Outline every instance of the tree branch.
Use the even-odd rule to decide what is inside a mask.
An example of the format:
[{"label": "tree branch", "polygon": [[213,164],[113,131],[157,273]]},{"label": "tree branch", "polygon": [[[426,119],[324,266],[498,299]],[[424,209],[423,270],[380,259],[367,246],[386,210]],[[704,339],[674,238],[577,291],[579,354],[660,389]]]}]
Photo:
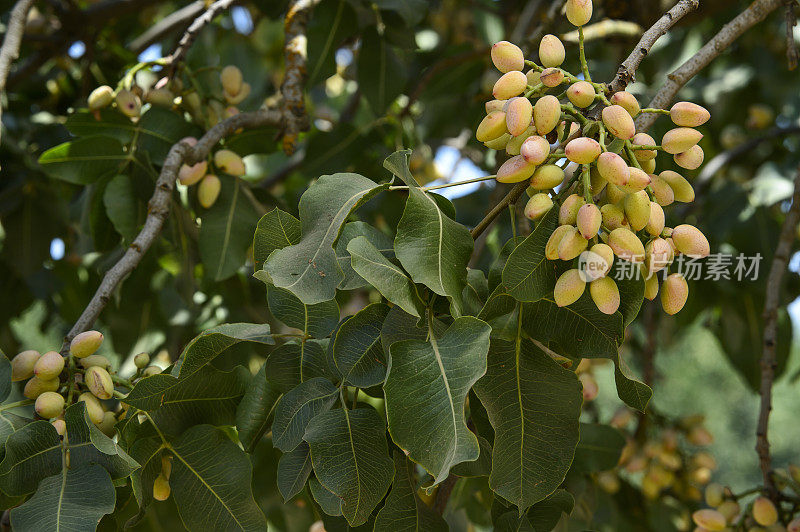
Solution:
[{"label": "tree branch", "polygon": [[285,42],[284,53],[286,73],[281,87],[284,109],[288,110],[283,139],[283,150],[287,155],[293,153],[300,132],[308,129],[309,125],[305,109],[303,87],[307,73],[306,67],[307,57],[307,44],[306,29],[312,8],[320,0],[291,0],[284,21]]},{"label": "tree branch", "polygon": [[180,40],[174,51],[167,57],[169,66],[169,73],[168,77],[172,77],[177,67],[183,60],[197,36],[204,27],[211,23],[218,14],[228,9],[233,4],[235,0],[218,0],[212,4],[199,16],[192,22]]},{"label": "tree branch", "polygon": [[[680,89],[701,70],[731,45],[737,38],[754,25],[761,21],[771,12],[782,4],[783,0],[755,0],[751,5],[727,24],[708,42],[695,54],[674,71],[667,75],[668,80],[651,101],[647,107],[666,109]],[[642,113],[636,120],[637,131],[645,131],[651,126],[659,115],[652,113]]]},{"label": "tree branch", "polygon": [[760,361],[761,373],[761,384],[760,389],[761,401],[756,434],[757,438],[756,448],[766,493],[774,502],[778,503],[778,493],[772,477],[772,464],[768,434],[769,417],[771,409],[772,387],[777,364],[776,355],[777,331],[782,279],[787,267],[794,239],[795,229],[800,219],[800,168],[798,168],[794,181],[794,189],[791,206],[784,221],[767,281],[765,304],[763,316],[764,322],[763,349]]},{"label": "tree branch", "polygon": [[794,38],[794,27],[797,21],[794,10],[796,0],[784,0],[786,29],[786,50],[788,66],[789,70],[794,70],[798,64],[798,52]]},{"label": "tree branch", "polygon": [[139,54],[151,45],[166,36],[177,28],[185,29],[190,23],[204,11],[206,3],[202,0],[197,0],[166,16],[139,36],[129,43],[128,47],[134,54]]},{"label": "tree branch", "polygon": [[[19,57],[19,53],[28,13],[33,3],[33,0],[19,0],[12,9],[7,28],[0,51],[0,97],[5,92],[6,82],[12,63]],[[2,105],[0,102],[0,120],[2,117]]]}]

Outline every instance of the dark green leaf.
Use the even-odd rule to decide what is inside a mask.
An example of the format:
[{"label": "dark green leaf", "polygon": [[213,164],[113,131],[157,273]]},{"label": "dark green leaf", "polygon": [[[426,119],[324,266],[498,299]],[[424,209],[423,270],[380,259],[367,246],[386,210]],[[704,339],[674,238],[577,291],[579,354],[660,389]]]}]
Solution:
[{"label": "dark green leaf", "polygon": [[325,349],[318,341],[310,340],[303,341],[293,340],[278,347],[271,352],[266,363],[266,378],[279,389],[284,392],[290,390],[302,382],[317,377],[327,377],[329,372]]},{"label": "dark green leaf", "polygon": [[553,261],[548,261],[545,256],[545,245],[558,224],[558,209],[553,208],[545,216],[530,235],[516,247],[510,255],[503,269],[502,280],[508,291],[516,300],[528,302],[535,302],[552,293],[557,279],[557,263]]},{"label": "dark green leaf", "polygon": [[576,448],[574,461],[572,467],[574,471],[585,473],[602,471],[613,469],[617,464],[626,441],[622,434],[612,426],[590,423],[580,423],[580,439]]},{"label": "dark green leaf", "polygon": [[46,151],[40,156],[39,161],[45,171],[53,177],[75,184],[89,184],[94,182],[104,174],[108,173],[120,167],[122,163],[130,159],[130,155],[125,153],[119,141],[113,138],[101,136],[94,136],[79,139],[56,146]]},{"label": "dark green leaf", "polygon": [[302,491],[307,481],[312,470],[312,466],[308,443],[302,442],[294,450],[283,454],[279,460],[277,468],[277,486],[283,497],[284,501],[288,501],[297,494]]},{"label": "dark green leaf", "polygon": [[184,119],[182,115],[161,106],[151,106],[141,117],[138,123],[138,140],[137,149],[147,153],[152,161],[157,165],[161,165],[173,144],[185,137],[192,136],[198,136],[201,131],[198,127]]},{"label": "dark green leaf", "polygon": [[110,180],[103,191],[103,203],[105,207],[106,214],[116,230],[127,242],[131,242],[135,238],[144,219],[140,214],[139,205],[133,185],[128,175],[117,175]]},{"label": "dark green leaf", "polygon": [[342,325],[337,333],[333,348],[333,358],[339,373],[347,383],[362,388],[378,385],[384,381],[386,374],[386,361],[381,342],[381,331],[383,323],[390,309],[386,304],[377,303],[365,307]]},{"label": "dark green leaf", "polygon": [[290,214],[276,208],[263,216],[258,222],[253,239],[253,249],[254,259],[258,268],[274,250],[296,244],[300,241],[301,233],[300,221]]},{"label": "dark green leaf", "polygon": [[369,285],[369,283],[357,273],[351,263],[351,254],[348,250],[348,246],[351,241],[359,237],[364,238],[384,257],[393,257],[394,253],[392,238],[370,225],[359,221],[345,223],[335,247],[338,262],[344,274],[344,278],[338,289],[343,290],[351,290]]},{"label": "dark green leaf", "polygon": [[344,40],[356,33],[358,29],[357,16],[350,4],[343,0],[323,0],[315,9],[307,30],[308,50],[308,82],[309,86],[327,78],[335,72],[334,54]]},{"label": "dark green leaf", "polygon": [[12,367],[9,360],[1,350],[0,353],[0,403],[4,402],[10,394],[13,386],[11,380]]},{"label": "dark green leaf", "polygon": [[274,385],[268,382],[266,378],[266,365],[263,365],[253,378],[237,408],[236,425],[240,440],[246,452],[253,452],[256,446],[269,427],[275,406],[282,395],[279,389]]},{"label": "dark green leaf", "polygon": [[340,313],[338,305],[335,299],[310,305],[306,305],[292,293],[288,290],[267,285],[267,297],[270,311],[275,317],[286,325],[300,330],[314,338],[323,338],[329,335],[338,324]]},{"label": "dark green leaf", "polygon": [[341,505],[342,500],[323,486],[315,477],[309,479],[308,484],[314,499],[326,514],[332,516],[342,516]]},{"label": "dark green leaf", "polygon": [[221,325],[205,331],[193,339],[183,351],[178,361],[172,370],[172,374],[184,378],[199,370],[228,348],[240,342],[250,342],[268,345],[274,345],[274,340],[270,333],[269,324],[235,323]]},{"label": "dark green leaf", "polygon": [[337,399],[338,389],[328,380],[320,377],[316,377],[303,382],[285,394],[278,402],[275,409],[275,415],[272,429],[273,445],[284,452],[289,452],[298,446],[303,439],[310,421],[316,416],[330,408]]},{"label": "dark green leaf", "polygon": [[417,487],[414,472],[414,464],[407,459],[402,453],[394,452],[394,460],[395,478],[390,492],[383,507],[378,513],[375,523],[375,530],[391,530],[397,532],[425,532],[448,531],[449,527],[442,517],[420,500],[417,494]]},{"label": "dark green leaf", "polygon": [[376,115],[382,116],[386,109],[403,90],[406,82],[406,73],[407,69],[398,58],[395,52],[383,36],[379,34],[376,27],[371,27],[361,35],[362,43],[358,57],[358,85]]}]

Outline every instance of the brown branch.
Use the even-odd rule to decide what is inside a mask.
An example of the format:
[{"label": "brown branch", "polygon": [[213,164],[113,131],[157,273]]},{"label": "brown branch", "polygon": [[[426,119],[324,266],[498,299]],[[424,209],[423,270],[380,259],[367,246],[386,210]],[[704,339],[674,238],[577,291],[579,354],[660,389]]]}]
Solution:
[{"label": "brown branch", "polygon": [[291,0],[284,21],[285,42],[284,49],[285,66],[286,71],[281,88],[284,108],[288,119],[285,127],[283,139],[283,150],[287,155],[293,153],[298,139],[299,133],[308,129],[309,124],[305,109],[303,87],[307,74],[306,64],[307,60],[307,45],[306,30],[312,7],[320,0]]},{"label": "brown branch", "polygon": [[233,4],[235,0],[218,0],[212,4],[199,16],[191,23],[179,42],[175,49],[167,58],[169,66],[169,72],[168,77],[173,77],[175,71],[179,65],[184,59],[188,51],[194,42],[201,30],[211,23],[218,14],[226,10]]},{"label": "brown branch", "polygon": [[[762,20],[771,12],[782,4],[783,0],[756,0],[748,7],[727,24],[695,54],[674,71],[667,75],[667,81],[651,101],[647,107],[666,109],[680,89],[701,70],[724,51],[740,36],[750,28]],[[645,131],[650,127],[659,115],[654,113],[642,113],[636,120],[637,131]]]},{"label": "brown branch", "polygon": [[172,32],[179,28],[184,32],[190,23],[204,11],[206,3],[202,0],[197,0],[166,16],[133,40],[128,45],[128,49],[137,55],[153,44]]},{"label": "brown branch", "polygon": [[757,438],[756,448],[766,493],[774,502],[778,502],[778,493],[772,477],[772,464],[768,434],[769,417],[771,409],[772,387],[777,364],[776,355],[777,331],[782,279],[788,264],[797,224],[800,219],[800,168],[798,168],[794,181],[794,189],[791,206],[785,218],[767,280],[765,303],[763,316],[764,322],[763,349],[760,361],[761,373],[761,383],[760,390],[761,400],[756,434]]},{"label": "brown branch", "polygon": [[790,70],[794,70],[798,64],[798,52],[794,38],[794,27],[797,21],[794,10],[796,0],[784,0],[786,29],[786,49],[788,68]]},{"label": "brown branch", "polygon": [[678,21],[689,13],[697,9],[699,5],[699,0],[681,0],[668,11],[654,24],[645,32],[626,60],[619,66],[616,76],[608,85],[608,89],[611,94],[625,89],[635,78],[635,73],[657,40],[664,35]]},{"label": "brown branch", "polygon": [[[8,24],[0,52],[0,97],[5,91],[6,83],[12,63],[19,57],[19,53],[28,13],[33,3],[33,0],[19,0],[12,9]],[[0,120],[2,117],[2,105],[0,102]]]}]

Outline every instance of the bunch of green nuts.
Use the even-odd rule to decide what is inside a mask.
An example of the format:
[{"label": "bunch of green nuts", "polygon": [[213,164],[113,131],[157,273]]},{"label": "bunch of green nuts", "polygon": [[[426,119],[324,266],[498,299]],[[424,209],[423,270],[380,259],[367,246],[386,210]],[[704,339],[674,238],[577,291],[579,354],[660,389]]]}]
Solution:
[{"label": "bunch of green nuts", "polygon": [[[660,151],[671,155],[677,167],[693,171],[701,166],[705,155],[698,143],[703,136],[696,128],[709,120],[710,112],[691,102],[679,102],[669,110],[641,108],[636,98],[628,91],[610,92],[606,84],[592,82],[584,51],[582,26],[592,18],[592,0],[568,0],[565,7],[568,20],[579,28],[581,74],[574,74],[562,68],[567,51],[556,35],[545,35],[540,42],[538,63],[525,59],[521,48],[507,41],[497,42],[491,49],[492,62],[503,73],[493,87],[494,99],[486,103],[487,114],[478,127],[475,137],[489,148],[511,156],[497,169],[496,180],[503,183],[529,182],[529,199],[524,212],[530,220],[541,220],[552,208],[558,208],[558,227],[547,242],[546,259],[572,262],[576,266],[560,275],[553,295],[557,306],[568,306],[580,299],[588,284],[592,299],[601,313],[614,314],[620,306],[619,287],[609,275],[615,258],[631,263],[645,279],[645,296],[652,301],[661,290],[661,305],[671,315],[681,310],[688,299],[688,285],[682,273],[667,274],[677,255],[700,259],[710,254],[709,242],[700,230],[689,224],[667,227],[663,208],[674,203],[688,203],[694,200],[694,188],[684,176],[670,169],[656,171],[656,158]],[[665,133],[660,144],[645,132],[637,132],[634,120],[640,113],[668,114],[676,127]],[[659,287],[657,272],[662,272],[663,281]],[[576,193],[562,197],[574,187]]]}]

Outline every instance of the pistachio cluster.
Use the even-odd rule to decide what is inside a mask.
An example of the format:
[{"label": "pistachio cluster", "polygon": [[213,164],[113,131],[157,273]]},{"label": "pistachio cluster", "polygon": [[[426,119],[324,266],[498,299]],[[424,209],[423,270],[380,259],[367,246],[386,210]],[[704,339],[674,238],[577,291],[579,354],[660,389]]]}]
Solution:
[{"label": "pistachio cluster", "polygon": [[[135,83],[129,88],[119,88],[115,90],[106,85],[96,88],[88,97],[88,108],[96,113],[104,108],[112,105],[132,120],[139,120],[143,103],[175,109],[185,112],[201,127],[209,128],[224,119],[239,114],[238,106],[250,93],[250,85],[244,81],[242,73],[238,67],[229,65],[221,69],[219,76],[220,88],[203,98],[195,87],[185,91],[179,78],[163,78],[145,90]],[[221,190],[221,183],[217,173],[240,177],[246,174],[245,162],[239,155],[229,149],[219,149],[206,161],[201,161],[193,165],[181,165],[178,178],[181,184],[188,186],[197,185],[197,197],[201,207],[210,208],[217,200]],[[192,136],[182,139],[194,147],[198,140]]]},{"label": "pistachio cluster", "polygon": [[[695,103],[679,102],[669,110],[642,109],[633,94],[623,91],[611,94],[605,84],[592,82],[585,56],[582,29],[580,35],[581,76],[561,68],[567,55],[564,45],[555,35],[544,35],[539,46],[539,63],[526,60],[520,47],[504,40],[491,48],[492,63],[503,73],[493,87],[494,99],[486,103],[486,116],[479,125],[475,136],[488,147],[511,156],[497,170],[496,180],[503,183],[517,183],[529,180],[529,199],[524,212],[530,220],[539,220],[558,204],[558,227],[546,245],[546,259],[572,262],[577,266],[564,272],[557,281],[554,294],[556,305],[567,306],[580,299],[588,282],[591,296],[600,311],[612,315],[621,305],[617,283],[608,276],[615,258],[633,263],[646,280],[646,297],[652,300],[661,292],[662,307],[671,315],[681,310],[688,299],[688,284],[681,273],[666,274],[678,254],[700,259],[710,253],[709,243],[701,231],[688,223],[667,227],[663,208],[676,202],[689,204],[695,196],[691,183],[676,171],[665,169],[657,173],[656,159],[659,152],[668,153],[678,167],[693,171],[701,166],[705,155],[698,143],[704,135],[695,129],[709,120],[710,112]],[[644,112],[668,114],[676,127],[667,132],[659,145],[649,134],[636,131],[634,118]],[[569,0],[566,5],[567,18],[579,28],[591,19],[592,0]],[[657,273],[662,272],[663,281],[660,288]]]}]

